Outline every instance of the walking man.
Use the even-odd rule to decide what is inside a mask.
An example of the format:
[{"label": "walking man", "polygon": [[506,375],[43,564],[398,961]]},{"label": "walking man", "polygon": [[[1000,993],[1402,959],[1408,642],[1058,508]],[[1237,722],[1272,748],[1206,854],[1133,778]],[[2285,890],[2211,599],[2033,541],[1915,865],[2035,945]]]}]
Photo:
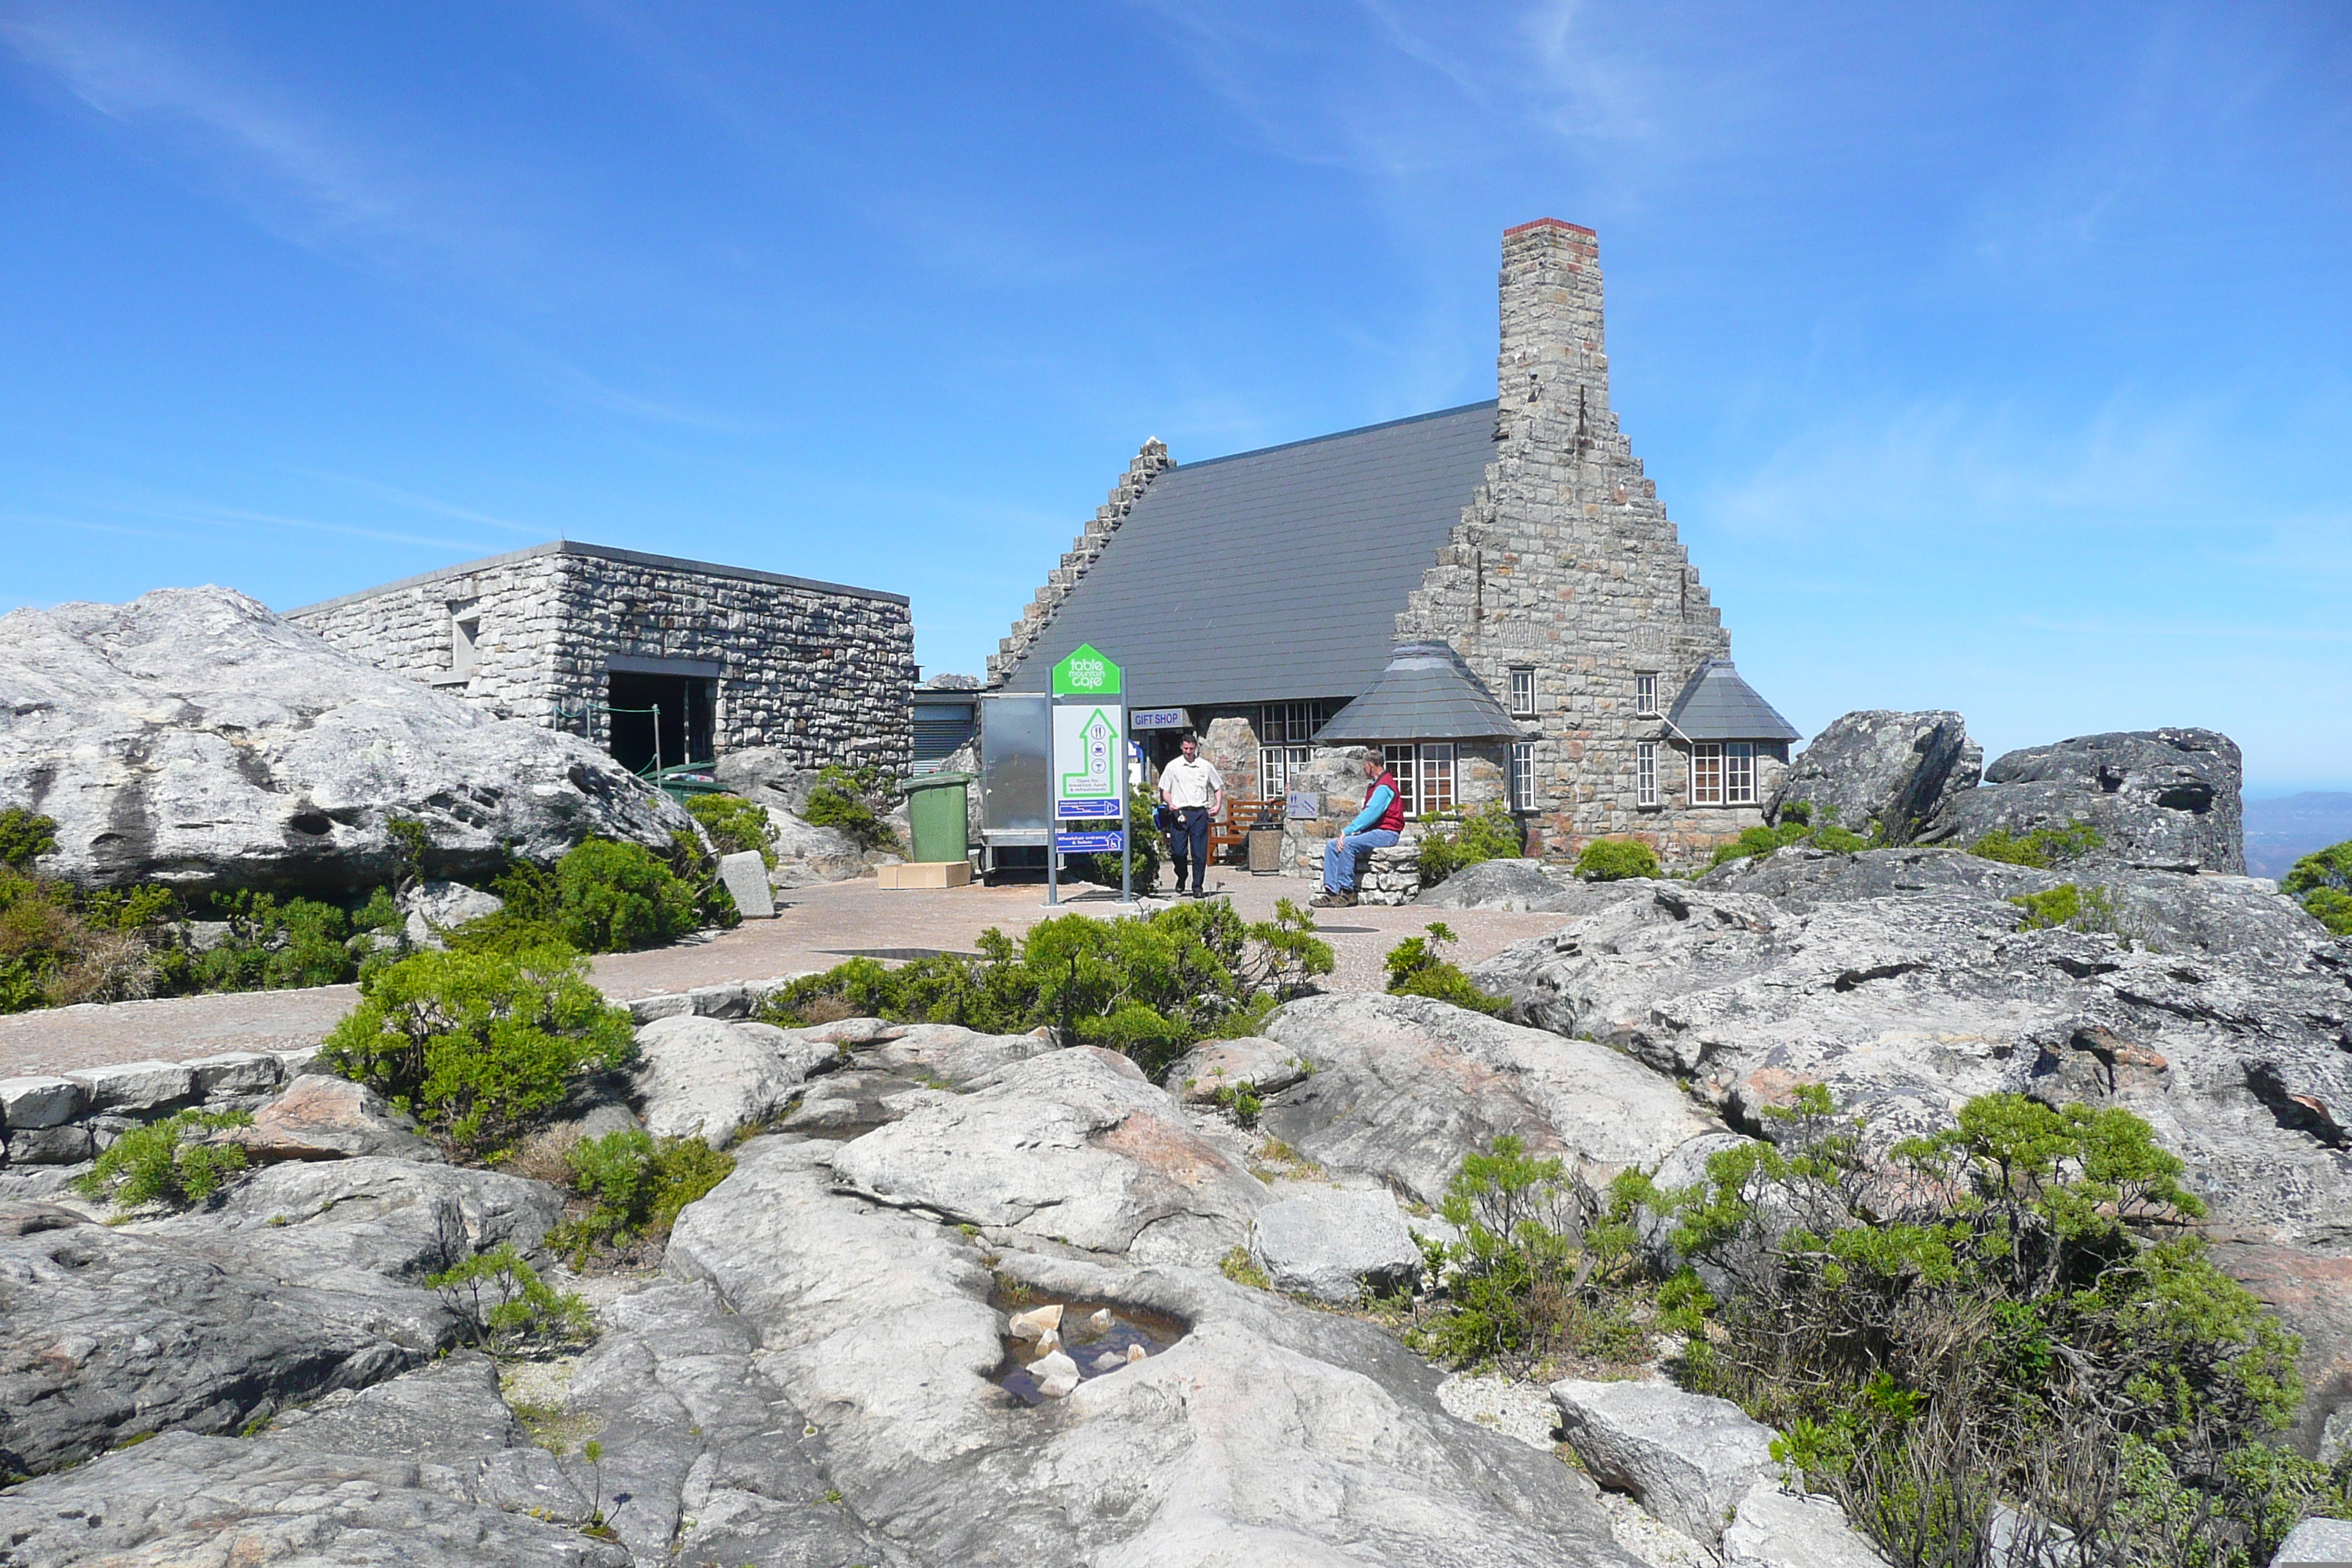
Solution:
[{"label": "walking man", "polygon": [[1386,766],[1381,751],[1368,747],[1364,753],[1365,770],[1371,782],[1363,807],[1340,834],[1326,844],[1322,892],[1308,901],[1312,907],[1350,907],[1357,903],[1356,885],[1361,858],[1371,850],[1397,844],[1405,816],[1398,781]]},{"label": "walking man", "polygon": [[1168,832],[1177,894],[1183,894],[1188,865],[1191,869],[1191,895],[1197,897],[1203,893],[1210,825],[1223,807],[1223,779],[1214,765],[1199,757],[1196,735],[1187,732],[1181,741],[1181,755],[1163,769],[1159,785],[1160,800],[1174,813],[1175,822]]}]

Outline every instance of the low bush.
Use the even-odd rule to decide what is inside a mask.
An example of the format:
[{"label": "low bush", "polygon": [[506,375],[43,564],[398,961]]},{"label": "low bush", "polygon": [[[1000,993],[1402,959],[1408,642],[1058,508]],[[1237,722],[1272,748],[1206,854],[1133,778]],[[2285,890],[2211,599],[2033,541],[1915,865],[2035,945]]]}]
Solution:
[{"label": "low bush", "polygon": [[0,807],[0,866],[21,871],[29,870],[37,857],[56,849],[55,820],[20,806]]},{"label": "low bush", "polygon": [[1835,853],[1850,854],[1874,847],[1876,842],[1838,826],[1835,808],[1823,808],[1819,814],[1822,820],[1815,824],[1810,804],[1799,802],[1781,807],[1779,825],[1747,827],[1734,842],[1717,846],[1709,863],[1709,868],[1743,858],[1763,858],[1793,845],[1801,845]]},{"label": "low bush", "polygon": [[870,765],[853,770],[831,764],[820,770],[819,782],[810,792],[801,815],[811,825],[839,829],[866,849],[895,848],[897,840],[882,819],[890,807],[887,792],[891,781],[881,770]]},{"label": "low bush", "polygon": [[2352,935],[2352,841],[2347,841],[2301,858],[2281,881],[2281,890],[2301,902],[2304,908],[2336,935]]},{"label": "low bush", "polygon": [[2041,827],[2021,836],[1998,828],[1969,844],[1968,852],[1979,858],[2040,869],[2049,869],[2078,858],[2103,847],[2105,837],[2088,823],[2074,820],[2063,828]]},{"label": "low bush", "polygon": [[[1130,792],[1126,822],[1128,859],[1132,863],[1132,888],[1139,893],[1155,888],[1161,859],[1162,837],[1154,826],[1155,798],[1148,788],[1139,787]],[[1121,885],[1121,857],[1109,854],[1070,856],[1067,863],[1073,874],[1080,879],[1100,886],[1116,888]]]},{"label": "low bush", "polygon": [[1472,815],[1426,815],[1418,819],[1423,828],[1418,844],[1421,881],[1423,887],[1435,886],[1465,867],[1491,859],[1524,858],[1525,832],[1503,803],[1492,801]]},{"label": "low bush", "polygon": [[783,988],[764,1011],[767,1021],[794,1027],[825,1016],[875,1016],[900,1022],[949,1022],[986,1033],[1013,1033],[1050,1026],[1065,1043],[1097,1045],[1125,1052],[1154,1074],[1200,1039],[1255,1034],[1279,1002],[1333,968],[1333,954],[1307,913],[1284,899],[1271,921],[1248,922],[1223,901],[1189,902],[1139,919],[1103,921],[1078,913],[1041,921],[1016,942],[992,927],[979,937],[980,956],[919,959],[893,969],[869,959],[855,960]]},{"label": "low bush", "polygon": [[774,869],[778,859],[775,847],[780,834],[762,806],[743,797],[724,793],[690,796],[686,807],[702,826],[719,855],[757,851],[769,869]]},{"label": "low bush", "polygon": [[1655,878],[1660,874],[1660,862],[1651,847],[1637,840],[1605,838],[1593,840],[1580,853],[1573,868],[1575,876],[1592,881]]},{"label": "low bush", "polygon": [[489,1252],[478,1254],[426,1279],[426,1286],[436,1290],[458,1320],[468,1341],[502,1355],[536,1348],[561,1348],[590,1339],[594,1330],[587,1304],[575,1293],[559,1292],[545,1284],[510,1241]]},{"label": "low bush", "polygon": [[591,953],[628,951],[671,942],[706,922],[733,924],[739,919],[716,878],[716,866],[688,834],[681,833],[668,860],[640,845],[592,837],[571,848],[551,868],[517,860],[491,882],[491,889],[503,900],[502,910],[445,933],[452,950],[511,956],[556,943]]},{"label": "low bush", "polygon": [[575,1192],[593,1205],[585,1215],[568,1220],[549,1233],[549,1245],[570,1252],[574,1268],[583,1268],[595,1249],[662,1239],[685,1206],[706,1194],[735,1169],[734,1156],[711,1150],[698,1136],[656,1139],[642,1130],[623,1130],[576,1142],[566,1155]]},{"label": "low bush", "polygon": [[206,1143],[201,1136],[225,1128],[252,1125],[248,1112],[184,1110],[167,1119],[125,1131],[101,1152],[91,1170],[77,1179],[76,1187],[87,1195],[109,1194],[119,1208],[128,1209],[157,1200],[178,1208],[205,1200],[247,1165],[245,1151],[236,1145]]},{"label": "low bush", "polygon": [[1407,938],[1387,954],[1384,961],[1390,994],[1429,997],[1487,1015],[1500,1014],[1508,1005],[1507,999],[1483,993],[1459,967],[1441,956],[1442,947],[1458,939],[1444,922],[1431,922],[1423,935]]},{"label": "low bush", "polygon": [[560,1099],[573,1079],[619,1066],[632,1049],[634,1029],[626,1010],[610,1005],[586,980],[586,963],[569,948],[547,945],[511,956],[477,952],[425,952],[394,963],[362,983],[362,1003],[327,1037],[321,1068],[369,1086],[462,1151],[479,1156],[509,1142],[532,1116]]},{"label": "low bush", "polygon": [[282,900],[268,893],[244,891],[215,896],[211,913],[229,925],[227,939],[204,953],[176,952],[164,961],[172,989],[211,992],[298,988],[340,984],[352,979],[357,966],[347,944],[353,930],[350,914],[335,904],[299,897]]}]

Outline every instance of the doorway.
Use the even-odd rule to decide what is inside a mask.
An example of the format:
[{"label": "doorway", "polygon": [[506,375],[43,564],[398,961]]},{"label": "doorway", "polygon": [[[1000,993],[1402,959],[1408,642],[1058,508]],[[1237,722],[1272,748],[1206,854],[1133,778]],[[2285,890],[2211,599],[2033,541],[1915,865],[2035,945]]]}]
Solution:
[{"label": "doorway", "polygon": [[608,673],[609,749],[614,759],[634,773],[714,760],[714,724],[715,680],[706,677],[614,671]]}]

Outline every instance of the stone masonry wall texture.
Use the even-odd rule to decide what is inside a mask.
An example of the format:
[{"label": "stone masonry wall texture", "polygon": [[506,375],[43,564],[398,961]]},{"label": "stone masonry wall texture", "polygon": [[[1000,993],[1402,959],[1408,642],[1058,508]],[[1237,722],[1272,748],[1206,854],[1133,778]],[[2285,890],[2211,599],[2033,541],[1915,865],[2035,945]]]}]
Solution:
[{"label": "stone masonry wall texture", "polygon": [[[488,559],[287,613],[287,618],[383,666],[491,709],[610,743],[605,702],[608,659],[619,657],[716,665],[715,743],[719,752],[776,746],[801,766],[873,763],[901,773],[912,762],[910,695],[915,675],[910,611],[904,596],[568,542]],[[454,668],[454,622],[478,623],[471,674]]]}]

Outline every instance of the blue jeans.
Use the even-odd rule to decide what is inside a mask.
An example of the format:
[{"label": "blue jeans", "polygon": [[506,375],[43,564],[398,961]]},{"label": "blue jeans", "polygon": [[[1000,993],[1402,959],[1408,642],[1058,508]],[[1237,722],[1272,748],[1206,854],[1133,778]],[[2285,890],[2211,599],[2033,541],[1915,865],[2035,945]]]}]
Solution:
[{"label": "blue jeans", "polygon": [[1400,834],[1394,830],[1373,828],[1357,834],[1335,837],[1327,844],[1324,858],[1324,886],[1330,890],[1347,892],[1355,890],[1360,858],[1370,850],[1392,847],[1399,841]]},{"label": "blue jeans", "polygon": [[1176,808],[1176,824],[1167,834],[1174,873],[1176,889],[1183,889],[1189,869],[1192,887],[1196,891],[1202,889],[1209,855],[1208,841],[1213,814],[1204,806]]}]

